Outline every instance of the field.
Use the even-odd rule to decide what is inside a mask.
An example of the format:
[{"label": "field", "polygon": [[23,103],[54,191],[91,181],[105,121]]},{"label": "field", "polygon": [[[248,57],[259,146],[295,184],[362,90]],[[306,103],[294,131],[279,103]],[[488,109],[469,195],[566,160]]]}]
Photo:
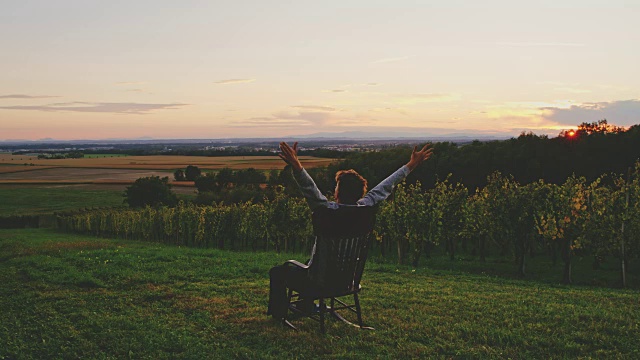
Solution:
[{"label": "field", "polygon": [[20,230],[0,230],[0,341],[0,358],[246,358],[250,359],[311,358],[517,358],[639,358],[640,305],[637,291],[556,285],[552,282],[508,279],[498,274],[487,275],[475,272],[424,267],[414,269],[370,261],[365,272],[361,299],[366,323],[376,329],[371,331],[358,330],[330,320],[326,337],[319,335],[316,322],[297,320],[300,330],[294,333],[265,317],[269,268],[287,259],[305,257],[270,253],[246,253],[184,248],[128,241],[120,241],[57,233],[46,229]]},{"label": "field", "polygon": [[[138,178],[152,176],[168,177],[173,181],[173,172],[177,169],[183,169],[188,165],[196,165],[204,171],[213,171],[226,167],[241,169],[252,167],[260,170],[281,169],[285,166],[278,156],[197,157],[187,156],[125,156],[114,154],[90,156],[80,159],[37,159],[37,156],[15,155],[8,153],[0,153],[0,194],[3,200],[0,204],[0,215],[23,214],[41,214],[46,212],[87,207],[122,205],[122,192]],[[172,182],[173,190],[182,198],[193,197],[196,190],[193,182]],[[327,165],[334,160],[323,158],[301,157],[303,162],[308,168]]]},{"label": "field", "polygon": [[28,165],[18,164],[0,164],[0,175],[6,173],[12,173],[25,172],[44,169],[53,168],[53,166],[39,166],[37,167]]},{"label": "field", "polygon": [[[189,156],[94,156],[77,159],[37,159],[37,156],[19,155],[13,155],[6,153],[0,153],[0,184],[92,184],[132,184],[138,177],[153,176],[167,176],[173,181],[173,172],[178,169],[183,169],[188,165],[196,165],[204,171],[213,171],[228,167],[234,169],[244,169],[252,167],[261,170],[282,169],[285,165],[278,156],[239,156],[217,157]],[[301,157],[303,164],[308,168],[328,165],[334,160],[325,158]],[[175,182],[176,186],[193,186],[192,182]]]},{"label": "field", "polygon": [[16,172],[0,174],[0,183],[14,183],[18,184],[25,183],[123,183],[130,183],[140,177],[153,176],[168,177],[173,178],[173,173],[169,171],[157,170],[106,169],[100,168],[73,168],[57,167],[55,168],[40,169],[26,172]]},{"label": "field", "polygon": [[[195,165],[203,169],[220,169],[226,167],[234,169],[242,169],[250,167],[262,170],[279,169],[283,168],[283,161],[277,156],[236,156],[216,157],[194,156],[140,156],[88,157],[77,159],[37,159],[37,156],[0,154],[0,164],[25,167],[24,163],[33,164],[38,167],[42,166],[51,167],[126,169],[151,170],[172,170],[184,168],[188,165]],[[327,165],[334,160],[330,159],[302,156],[301,161],[307,167],[314,167]]]}]

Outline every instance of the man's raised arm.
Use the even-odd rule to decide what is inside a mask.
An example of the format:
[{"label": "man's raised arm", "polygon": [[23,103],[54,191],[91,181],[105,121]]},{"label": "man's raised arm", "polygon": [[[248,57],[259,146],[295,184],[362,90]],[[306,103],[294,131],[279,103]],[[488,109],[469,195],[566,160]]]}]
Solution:
[{"label": "man's raised arm", "polygon": [[415,146],[412,152],[410,160],[407,164],[403,166],[372,189],[361,199],[358,202],[358,204],[368,206],[373,206],[387,198],[392,192],[394,187],[405,178],[412,171],[423,162],[427,160],[431,156],[432,152],[431,145],[427,144],[419,151],[417,151],[417,146]]},{"label": "man's raised arm", "polygon": [[308,204],[312,211],[320,207],[325,207],[329,204],[327,198],[322,194],[313,180],[303,167],[297,156],[297,142],[294,143],[293,147],[289,146],[286,142],[281,142],[280,147],[281,153],[278,154],[286,163],[292,166],[295,179]]}]

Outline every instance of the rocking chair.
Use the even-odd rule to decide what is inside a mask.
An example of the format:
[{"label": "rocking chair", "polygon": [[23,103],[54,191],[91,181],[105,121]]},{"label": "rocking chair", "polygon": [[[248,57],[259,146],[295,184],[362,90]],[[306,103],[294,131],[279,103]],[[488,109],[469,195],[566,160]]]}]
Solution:
[{"label": "rocking chair", "polygon": [[[364,326],[358,294],[361,288],[360,283],[368,252],[371,233],[374,227],[376,207],[343,206],[337,209],[320,208],[314,212],[312,216],[314,232],[316,239],[313,255],[310,263],[306,265],[294,260],[286,261],[287,265],[307,270],[308,281],[303,285],[287,285],[289,306],[282,323],[296,330],[288,318],[289,312],[302,317],[309,317],[320,322],[320,332],[325,333],[325,316],[327,312],[347,324],[365,329],[374,329]],[[299,309],[303,301],[312,304],[315,299],[319,301],[319,311],[306,311]],[[339,314],[337,310],[347,310],[356,314],[358,325],[354,324]],[[353,295],[354,304],[349,304],[337,298]]]}]

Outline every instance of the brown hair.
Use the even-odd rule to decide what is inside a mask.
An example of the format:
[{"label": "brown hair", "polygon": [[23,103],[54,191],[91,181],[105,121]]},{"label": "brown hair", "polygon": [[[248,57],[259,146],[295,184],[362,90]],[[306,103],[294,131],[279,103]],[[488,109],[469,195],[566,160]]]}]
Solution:
[{"label": "brown hair", "polygon": [[363,197],[367,190],[367,180],[364,178],[353,169],[343,170],[337,172],[335,177],[336,183],[335,196],[338,203],[355,205],[357,201]]}]

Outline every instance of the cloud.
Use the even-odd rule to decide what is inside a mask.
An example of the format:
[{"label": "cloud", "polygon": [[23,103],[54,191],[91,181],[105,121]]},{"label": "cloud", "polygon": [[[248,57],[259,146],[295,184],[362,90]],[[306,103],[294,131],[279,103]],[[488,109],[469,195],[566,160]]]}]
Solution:
[{"label": "cloud", "polygon": [[294,120],[308,125],[321,126],[327,124],[330,119],[332,119],[332,114],[324,111],[319,112],[317,111],[302,111],[300,112],[292,113],[284,112],[280,112],[273,114],[274,118],[281,120]]},{"label": "cloud", "polygon": [[213,83],[216,84],[224,84],[222,85],[231,84],[250,83],[256,81],[256,79],[227,79],[223,80],[220,80]]},{"label": "cloud", "polygon": [[551,107],[545,107],[541,108],[544,118],[564,125],[575,126],[583,122],[594,122],[599,120],[606,119],[612,124],[620,126],[628,126],[640,123],[640,100],[636,99],[626,100],[608,102],[586,103],[571,106],[567,108]]},{"label": "cloud", "polygon": [[0,95],[0,99],[36,99],[51,98],[55,98],[60,96],[35,95],[14,94],[10,95]]},{"label": "cloud", "polygon": [[296,105],[298,106],[293,106],[291,107],[305,110],[326,111],[336,111],[336,109],[332,107],[325,106],[307,105]]},{"label": "cloud", "polygon": [[369,64],[379,64],[396,62],[403,61],[408,59],[410,58],[406,56],[404,57],[400,57],[384,58],[373,61]]},{"label": "cloud", "polygon": [[570,101],[556,101],[554,102],[509,102],[497,104],[488,104],[484,105],[482,115],[486,120],[500,122],[520,127],[528,124],[533,125],[535,123],[536,127],[541,126],[542,121],[548,128],[558,124],[553,121],[546,119],[542,117],[543,112],[542,108],[548,107],[553,108],[568,108],[574,104]]},{"label": "cloud", "polygon": [[369,86],[377,86],[381,84],[379,83],[366,83],[362,85]]},{"label": "cloud", "polygon": [[[255,117],[239,121],[232,122],[231,126],[238,127],[285,127],[289,126],[302,127],[320,127],[348,120],[349,119],[337,118],[334,112],[336,109],[328,107],[312,106],[292,106],[304,110],[302,111],[282,111],[274,113],[270,116],[262,117]],[[305,110],[312,110],[310,111],[303,111]]]},{"label": "cloud", "polygon": [[322,92],[336,93],[340,93],[347,92],[347,90],[341,89],[334,89],[330,90],[326,90]]},{"label": "cloud", "polygon": [[57,103],[45,105],[31,106],[6,106],[0,107],[0,109],[11,110],[26,110],[52,112],[62,112],[66,111],[71,112],[106,113],[125,114],[135,114],[142,115],[157,110],[175,109],[189,104],[172,103],[174,104],[154,104],[132,103],[101,103],[79,102],[71,102],[67,103]]}]

